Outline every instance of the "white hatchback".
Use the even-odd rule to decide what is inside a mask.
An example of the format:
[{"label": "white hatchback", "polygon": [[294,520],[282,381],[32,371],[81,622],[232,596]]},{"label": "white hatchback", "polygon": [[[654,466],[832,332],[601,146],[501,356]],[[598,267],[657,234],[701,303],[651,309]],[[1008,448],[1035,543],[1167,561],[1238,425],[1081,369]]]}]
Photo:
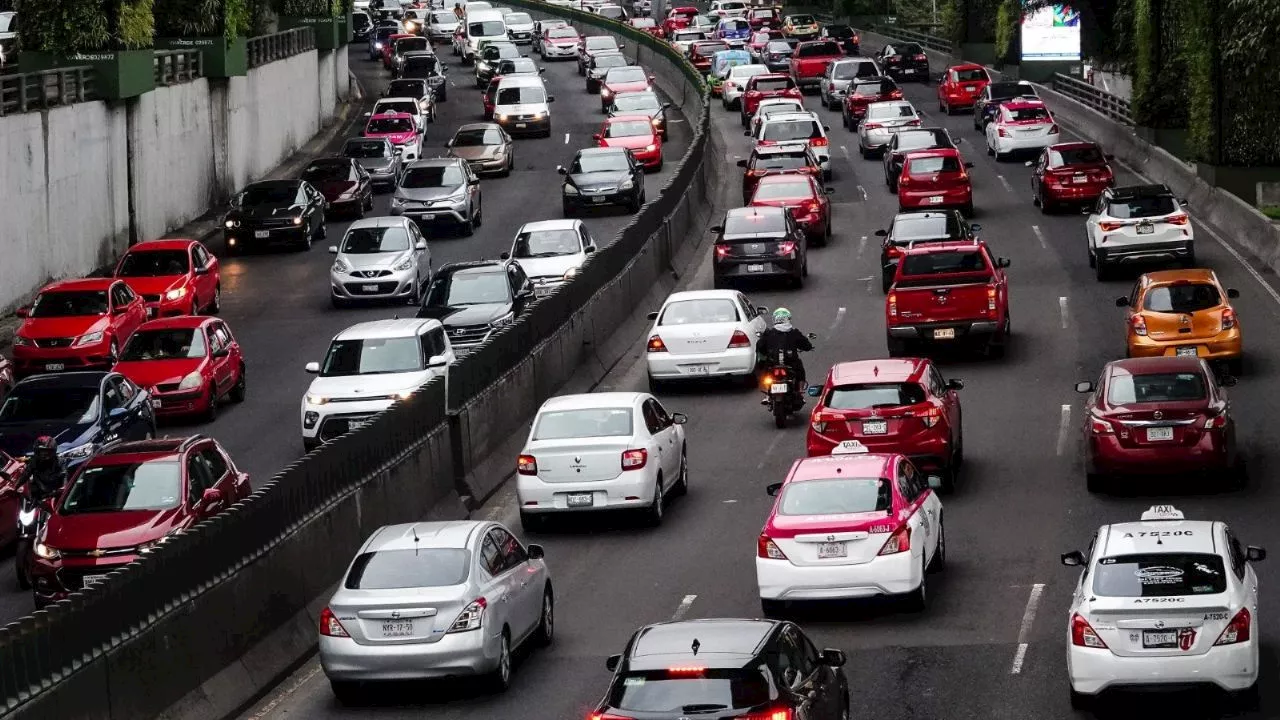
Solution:
[{"label": "white hatchback", "polygon": [[585,224],[578,219],[555,219],[524,224],[516,233],[510,253],[503,255],[503,259],[510,258],[517,262],[533,284],[535,295],[540,296],[547,294],[564,283],[575,277],[590,254],[596,252],[596,245]]},{"label": "white hatchback", "polygon": [[753,306],[742,293],[732,290],[701,290],[675,293],[668,297],[660,310],[649,314],[654,323],[648,335],[646,360],[650,389],[655,392],[668,381],[709,377],[735,377],[754,382],[756,363],[755,345],[758,337],[767,327],[765,319],[768,308]]},{"label": "white hatchback", "polygon": [[806,142],[817,158],[825,181],[830,181],[832,174],[832,168],[828,135],[829,129],[815,112],[772,114],[762,121],[754,133],[748,132],[757,144],[762,145],[796,142]]}]

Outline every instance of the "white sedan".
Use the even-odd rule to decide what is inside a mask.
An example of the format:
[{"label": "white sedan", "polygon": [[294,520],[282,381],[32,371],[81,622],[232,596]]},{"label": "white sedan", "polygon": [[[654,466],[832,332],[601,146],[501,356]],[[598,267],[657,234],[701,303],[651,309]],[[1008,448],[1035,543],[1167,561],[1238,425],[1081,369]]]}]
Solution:
[{"label": "white sedan", "polygon": [[1037,99],[1022,98],[1001,103],[992,122],[988,123],[985,130],[988,154],[994,156],[997,161],[1003,161],[1015,152],[1033,150],[1037,151],[1060,142],[1060,130],[1044,103]]},{"label": "white sedan", "polygon": [[732,290],[702,290],[673,293],[659,310],[648,315],[654,323],[648,335],[646,361],[650,389],[656,391],[666,381],[709,377],[735,377],[754,382],[756,363],[755,343],[757,338],[766,328],[765,315],[767,308],[753,306],[742,293]]},{"label": "white sedan", "polygon": [[686,494],[688,487],[684,425],[687,419],[682,413],[669,413],[656,398],[646,393],[619,392],[569,395],[550,398],[539,409],[517,464],[517,494],[522,527],[529,532],[538,530],[549,515],[625,509],[641,510],[650,526],[662,523],[667,496]]}]

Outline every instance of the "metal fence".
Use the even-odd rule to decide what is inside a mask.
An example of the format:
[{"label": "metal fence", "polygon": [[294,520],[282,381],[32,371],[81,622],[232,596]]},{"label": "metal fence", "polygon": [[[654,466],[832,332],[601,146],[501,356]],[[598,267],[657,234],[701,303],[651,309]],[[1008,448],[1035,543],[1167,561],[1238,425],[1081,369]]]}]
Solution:
[{"label": "metal fence", "polygon": [[0,76],[0,116],[31,111],[97,99],[94,92],[95,71],[89,66],[77,66],[35,72]]},{"label": "metal fence", "polygon": [[158,86],[164,86],[188,82],[203,76],[202,52],[198,50],[156,50],[155,55],[155,81]]},{"label": "metal fence", "polygon": [[931,35],[906,29],[899,26],[888,26],[878,25],[870,28],[875,32],[884,36],[902,41],[915,42],[930,50],[946,54],[954,54],[954,46],[949,40]]},{"label": "metal fence", "polygon": [[1054,90],[1079,102],[1095,110],[1113,120],[1133,127],[1130,101],[1124,98],[1105,91],[1077,78],[1056,72],[1052,79],[1052,86]]},{"label": "metal fence", "polygon": [[248,67],[253,68],[315,49],[314,30],[309,27],[300,27],[268,35],[249,38],[247,44]]}]

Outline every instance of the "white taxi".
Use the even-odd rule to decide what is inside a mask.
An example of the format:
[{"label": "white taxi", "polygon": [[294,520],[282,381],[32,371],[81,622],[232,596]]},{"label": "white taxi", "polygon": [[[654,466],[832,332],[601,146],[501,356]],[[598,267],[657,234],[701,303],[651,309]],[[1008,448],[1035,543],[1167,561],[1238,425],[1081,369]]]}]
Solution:
[{"label": "white taxi", "polygon": [[988,123],[985,130],[988,154],[994,156],[997,161],[1004,161],[1017,151],[1037,151],[1060,142],[1062,132],[1042,100],[1031,98],[1020,98],[1002,103],[997,110],[993,121]]},{"label": "white taxi", "polygon": [[1067,617],[1067,664],[1073,708],[1086,707],[1102,692],[1111,688],[1195,685],[1214,685],[1251,703],[1259,676],[1257,578],[1251,564],[1266,557],[1263,548],[1243,546],[1224,522],[1188,520],[1172,505],[1150,507],[1139,521],[1101,526],[1086,553],[1075,551],[1062,555],[1063,565],[1083,567]]}]

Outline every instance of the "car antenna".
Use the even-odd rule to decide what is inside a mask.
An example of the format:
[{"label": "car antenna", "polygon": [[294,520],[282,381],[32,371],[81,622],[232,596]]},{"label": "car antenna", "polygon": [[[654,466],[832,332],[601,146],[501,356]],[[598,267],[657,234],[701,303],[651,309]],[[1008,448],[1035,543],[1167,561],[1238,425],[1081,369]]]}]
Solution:
[{"label": "car antenna", "polygon": [[692,653],[696,656],[701,646],[700,641],[696,638],[692,641],[691,647]]},{"label": "car antenna", "polygon": [[415,544],[414,548],[416,557],[418,554],[419,548],[419,544],[420,540],[416,532],[416,525],[411,525],[411,532]]}]

